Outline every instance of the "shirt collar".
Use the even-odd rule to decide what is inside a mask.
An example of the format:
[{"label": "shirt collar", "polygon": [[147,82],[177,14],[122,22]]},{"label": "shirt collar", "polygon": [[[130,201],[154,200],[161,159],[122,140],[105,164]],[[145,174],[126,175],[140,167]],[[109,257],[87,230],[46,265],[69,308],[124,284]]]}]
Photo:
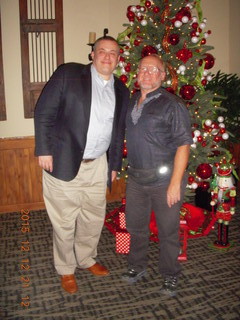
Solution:
[{"label": "shirt collar", "polygon": [[106,84],[106,82],[102,77],[97,71],[94,65],[92,63],[91,68],[91,70],[92,78],[96,80],[99,83],[97,84],[101,84],[103,87],[108,86],[113,87],[114,83],[114,77],[112,73],[110,77],[110,78],[107,82]]}]

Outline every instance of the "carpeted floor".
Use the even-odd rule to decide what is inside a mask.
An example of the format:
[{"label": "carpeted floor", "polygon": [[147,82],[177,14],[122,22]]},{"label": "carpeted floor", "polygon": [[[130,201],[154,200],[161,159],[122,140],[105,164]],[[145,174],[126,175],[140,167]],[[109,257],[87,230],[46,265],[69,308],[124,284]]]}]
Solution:
[{"label": "carpeted floor", "polygon": [[[188,260],[182,263],[183,271],[179,284],[179,293],[174,299],[159,295],[159,290],[162,280],[158,273],[157,266],[158,249],[156,243],[150,242],[148,278],[130,287],[121,281],[121,274],[126,268],[125,256],[115,253],[115,240],[112,234],[104,227],[99,246],[99,260],[111,270],[110,276],[100,278],[95,277],[86,271],[78,270],[76,274],[80,292],[71,296],[61,289],[59,279],[54,269],[52,254],[52,228],[47,215],[45,211],[9,213],[0,215],[0,230],[1,234],[0,251],[1,260],[0,265],[1,278],[0,287],[0,319],[13,320],[38,320],[79,320],[139,320],[209,320],[240,320],[240,210],[238,210],[230,224],[230,239],[234,245],[227,251],[219,251],[209,247],[216,238],[216,230],[212,230],[208,236],[195,239],[188,239]],[[108,211],[116,207],[119,203],[108,204]]]}]

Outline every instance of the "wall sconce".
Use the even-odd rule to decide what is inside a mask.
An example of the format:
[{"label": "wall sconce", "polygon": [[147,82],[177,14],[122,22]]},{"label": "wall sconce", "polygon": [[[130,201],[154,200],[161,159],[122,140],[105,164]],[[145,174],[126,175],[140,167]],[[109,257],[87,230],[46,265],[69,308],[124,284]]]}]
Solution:
[{"label": "wall sconce", "polygon": [[[91,47],[91,51],[92,52],[93,51],[93,47],[96,40],[96,32],[89,32],[89,43],[86,45],[89,45]],[[105,38],[108,33],[108,29],[106,28],[104,28],[103,34],[103,38],[104,36]],[[91,53],[90,53],[88,56],[88,58],[91,62],[92,60]]]}]

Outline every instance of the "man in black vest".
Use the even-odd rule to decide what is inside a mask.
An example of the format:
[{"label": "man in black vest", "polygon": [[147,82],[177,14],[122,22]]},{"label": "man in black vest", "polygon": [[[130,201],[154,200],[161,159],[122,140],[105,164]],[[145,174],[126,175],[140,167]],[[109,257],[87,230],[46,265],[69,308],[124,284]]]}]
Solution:
[{"label": "man in black vest", "polygon": [[43,195],[48,214],[53,226],[54,265],[61,278],[62,288],[70,293],[75,293],[78,289],[74,274],[76,267],[87,270],[95,275],[102,276],[106,275],[110,272],[96,261],[97,247],[105,217],[107,179],[110,184],[116,177],[117,171],[121,170],[122,153],[125,130],[125,118],[129,97],[129,92],[125,85],[112,74],[119,60],[119,46],[114,38],[106,36],[96,40],[92,54],[93,63],[88,65],[73,63],[64,64],[58,67],[44,88],[37,103],[35,111],[35,130],[36,148],[35,153],[43,170]]},{"label": "man in black vest", "polygon": [[131,284],[146,275],[147,261],[147,252],[149,240],[149,224],[151,211],[154,210],[157,223],[160,249],[159,264],[159,270],[164,279],[164,283],[161,292],[171,296],[176,294],[177,277],[180,273],[180,265],[178,261],[178,256],[180,251],[179,238],[179,225],[180,209],[186,184],[185,171],[188,161],[190,146],[192,142],[190,119],[188,111],[182,100],[160,86],[166,75],[164,64],[157,55],[149,55],[140,61],[138,73],[138,82],[141,90],[133,96],[127,114],[126,133],[129,167],[126,200],[126,218],[127,228],[131,237],[130,251],[128,257],[129,270],[123,274],[123,279]]}]

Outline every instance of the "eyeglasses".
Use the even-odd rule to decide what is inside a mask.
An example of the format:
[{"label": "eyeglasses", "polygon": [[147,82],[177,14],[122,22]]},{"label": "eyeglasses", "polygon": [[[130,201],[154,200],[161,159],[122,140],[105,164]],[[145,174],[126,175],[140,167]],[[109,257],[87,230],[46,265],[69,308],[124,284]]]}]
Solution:
[{"label": "eyeglasses", "polygon": [[161,70],[155,66],[144,66],[139,68],[138,67],[138,72],[141,73],[148,72],[150,74],[157,74],[159,72],[165,72]]}]

